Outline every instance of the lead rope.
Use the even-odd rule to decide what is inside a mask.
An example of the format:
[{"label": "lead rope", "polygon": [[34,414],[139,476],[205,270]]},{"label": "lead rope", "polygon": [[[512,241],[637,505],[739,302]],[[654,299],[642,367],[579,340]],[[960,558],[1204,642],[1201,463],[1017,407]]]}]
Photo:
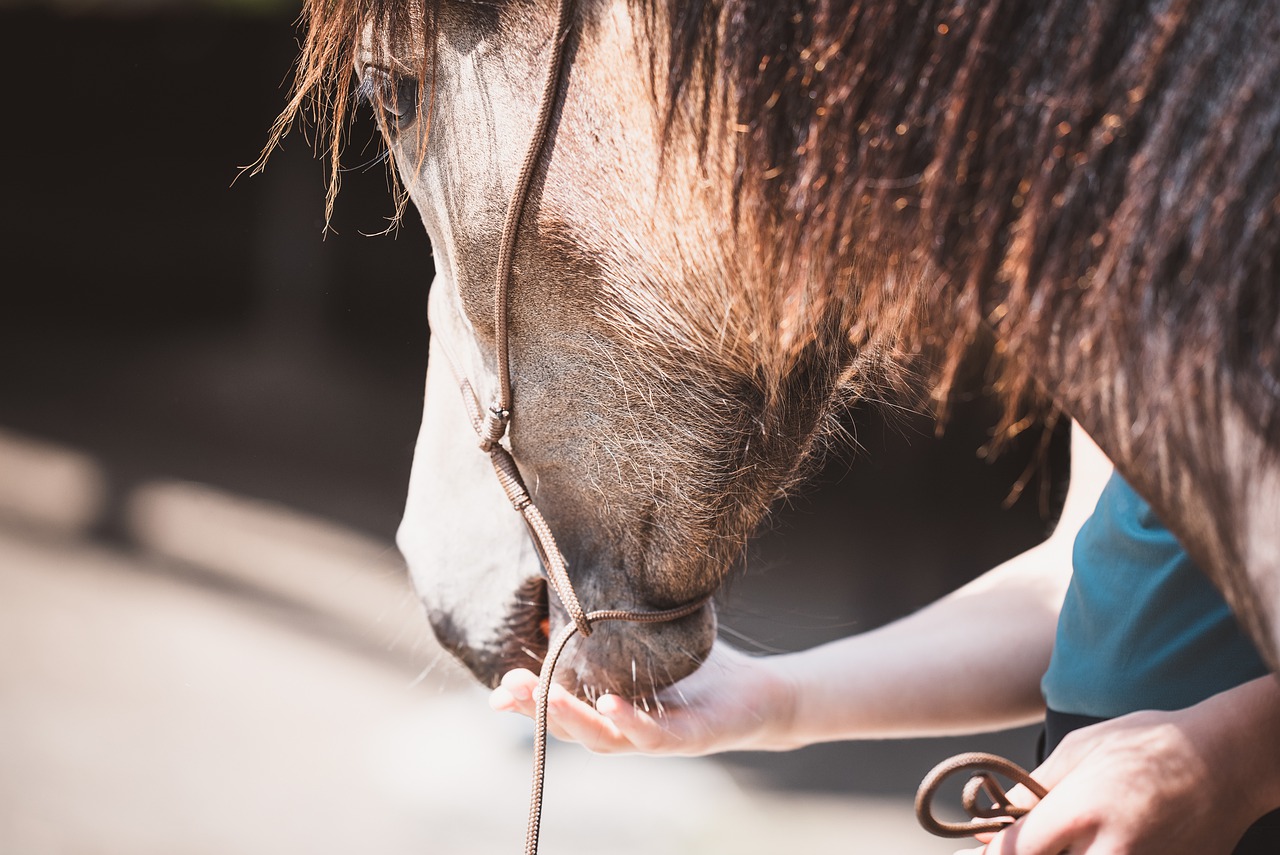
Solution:
[{"label": "lead rope", "polygon": [[[1048,791],[1031,777],[1029,773],[1013,762],[993,754],[969,752],[945,760],[928,773],[919,787],[915,802],[916,818],[926,830],[938,836],[953,838],[1000,831],[1028,813],[1032,809],[1013,805],[995,775],[999,774],[1026,787],[1038,799],[1043,799]],[[951,776],[963,772],[973,773],[962,791],[961,804],[972,819],[966,822],[950,822],[937,819],[932,812],[933,801],[942,783]],[[982,807],[978,802],[979,792],[985,792],[992,802],[990,807]]]},{"label": "lead rope", "polygon": [[564,48],[572,25],[573,0],[560,0],[553,43],[535,125],[507,210],[500,239],[495,286],[495,314],[496,358],[499,384],[498,397],[488,410],[482,410],[472,385],[461,375],[447,348],[441,348],[460,387],[470,420],[480,439],[480,446],[489,456],[498,479],[514,509],[521,514],[548,577],[548,581],[572,620],[549,643],[535,696],[535,737],[533,777],[525,845],[525,855],[536,855],[538,850],[546,761],[548,699],[555,668],[561,654],[574,634],[591,635],[593,624],[603,621],[654,623],[671,621],[696,613],[711,598],[707,596],[671,609],[655,611],[605,610],[585,612],[573,588],[565,562],[547,522],[533,502],[510,451],[500,443],[508,431],[512,410],[508,325],[508,307],[515,248],[533,173],[545,145],[553,105],[564,66]]},{"label": "lead rope", "polygon": [[[533,782],[526,836],[525,855],[536,855],[538,848],[545,768],[547,732],[548,699],[555,665],[566,644],[579,629],[575,623],[565,624],[550,644],[540,672],[539,682],[535,694],[535,737]],[[702,608],[708,598],[704,598],[669,610],[645,612],[618,610],[599,610],[588,613],[585,617],[588,625],[601,621],[615,620],[642,623],[656,623],[674,620],[691,614]]]}]

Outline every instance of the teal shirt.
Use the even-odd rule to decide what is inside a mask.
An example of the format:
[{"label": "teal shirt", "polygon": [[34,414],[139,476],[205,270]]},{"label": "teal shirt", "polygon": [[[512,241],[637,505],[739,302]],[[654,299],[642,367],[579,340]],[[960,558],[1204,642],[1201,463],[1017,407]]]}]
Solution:
[{"label": "teal shirt", "polygon": [[1073,573],[1059,620],[1054,650],[1041,687],[1048,707],[1057,712],[1107,718],[1145,709],[1171,710],[1186,708],[1212,695],[1268,673],[1265,665],[1226,603],[1144,501],[1117,475],[1113,475],[1101,494],[1094,513],[1081,528],[1073,548]]}]

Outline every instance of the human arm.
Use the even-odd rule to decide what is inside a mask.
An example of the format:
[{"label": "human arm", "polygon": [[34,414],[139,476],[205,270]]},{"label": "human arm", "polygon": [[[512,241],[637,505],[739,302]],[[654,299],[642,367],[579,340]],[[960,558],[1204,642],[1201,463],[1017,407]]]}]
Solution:
[{"label": "human arm", "polygon": [[784,748],[837,739],[904,738],[978,732],[1025,724],[1041,718],[1044,708],[1039,685],[1052,651],[1058,615],[1071,571],[1071,550],[1078,528],[1092,511],[1112,465],[1079,428],[1073,428],[1071,486],[1058,526],[1049,538],[921,610],[878,629],[801,652],[761,660],[790,684],[787,695],[794,700],[794,713],[786,723]]},{"label": "human arm", "polygon": [[[1002,565],[927,608],[885,627],[798,653],[767,657],[749,657],[718,641],[708,662],[695,674],[661,694],[663,713],[648,713],[614,696],[602,696],[594,707],[559,689],[550,697],[550,727],[558,737],[580,742],[596,751],[698,754],[737,749],[786,749],[836,739],[935,735],[997,728],[1034,720],[1043,710],[1038,687],[1052,647],[1057,615],[1070,571],[1070,547],[1080,523],[1091,510],[1111,467],[1095,446],[1077,429],[1073,437],[1072,484],[1061,522],[1049,540]],[[527,670],[509,673],[490,699],[495,708],[532,714],[532,691],[537,679]]]}]

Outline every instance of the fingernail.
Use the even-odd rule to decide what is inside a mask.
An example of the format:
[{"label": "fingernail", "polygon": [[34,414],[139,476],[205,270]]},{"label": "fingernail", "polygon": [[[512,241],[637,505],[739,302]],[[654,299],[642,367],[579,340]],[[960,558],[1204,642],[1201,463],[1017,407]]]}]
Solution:
[{"label": "fingernail", "polygon": [[496,711],[508,711],[514,707],[514,699],[511,692],[503,688],[499,688],[492,691],[489,697],[489,704],[491,708]]}]

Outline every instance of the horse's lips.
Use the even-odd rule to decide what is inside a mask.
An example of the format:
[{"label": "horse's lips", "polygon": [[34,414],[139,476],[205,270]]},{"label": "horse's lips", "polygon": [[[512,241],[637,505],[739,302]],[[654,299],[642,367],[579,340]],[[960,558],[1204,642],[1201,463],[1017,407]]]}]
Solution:
[{"label": "horse's lips", "polygon": [[[715,610],[709,603],[692,614],[669,622],[634,622],[623,620],[601,620],[593,623],[591,636],[574,635],[567,643],[555,672],[555,682],[590,702],[605,692],[634,700],[651,698],[659,691],[691,673],[705,660],[715,636]],[[551,630],[554,636],[570,619],[566,611],[552,603]]]},{"label": "horse's lips", "polygon": [[[646,623],[610,620],[596,622],[589,637],[576,636],[568,641],[555,674],[556,683],[585,698],[607,692],[635,698],[648,696],[695,670],[707,654],[715,634],[715,611],[709,604],[690,615],[670,622]],[[504,622],[487,654],[460,656],[481,682],[496,687],[505,673],[518,668],[539,672],[548,652],[549,638],[571,622],[568,612],[552,593],[544,576],[529,577],[513,592]],[[658,606],[641,606],[640,610],[655,611]]]}]

